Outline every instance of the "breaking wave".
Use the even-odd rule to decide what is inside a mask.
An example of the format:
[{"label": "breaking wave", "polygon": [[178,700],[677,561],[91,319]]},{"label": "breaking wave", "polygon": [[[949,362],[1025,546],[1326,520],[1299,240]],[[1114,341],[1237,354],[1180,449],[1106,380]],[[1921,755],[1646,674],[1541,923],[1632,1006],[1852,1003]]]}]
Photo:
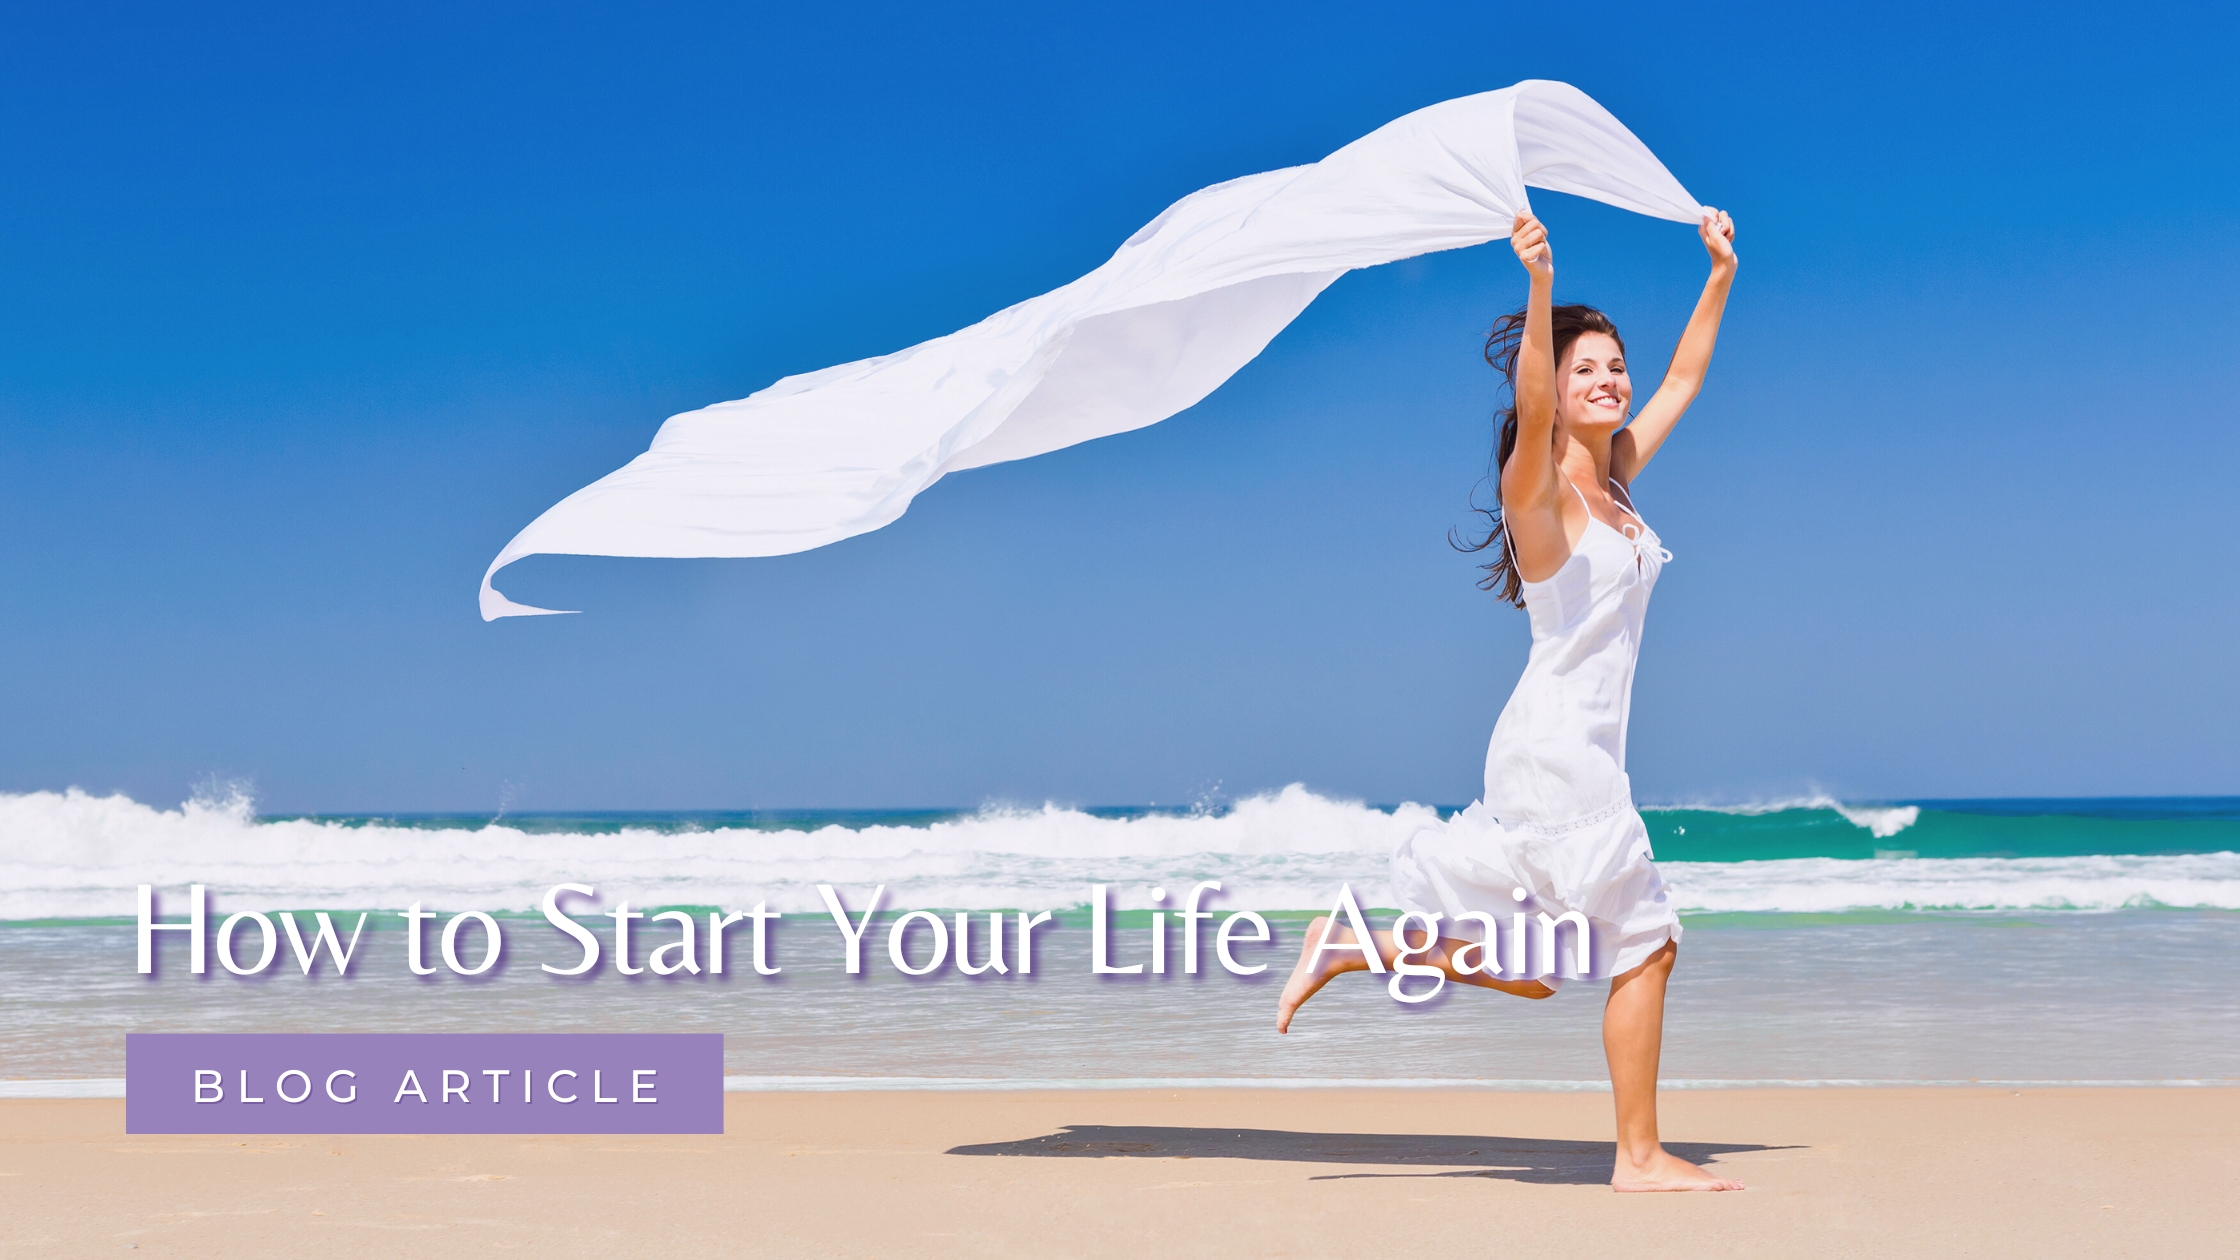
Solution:
[{"label": "breaking wave", "polygon": [[[193,882],[208,886],[216,909],[398,908],[416,901],[435,909],[532,912],[547,888],[562,881],[594,885],[607,904],[747,906],[761,900],[784,912],[822,912],[818,883],[838,885],[856,907],[883,884],[887,908],[1059,909],[1082,904],[1091,884],[1109,884],[1115,908],[1149,908],[1151,887],[1166,886],[1172,902],[1199,880],[1223,883],[1208,905],[1276,910],[1324,909],[1342,882],[1377,904],[1390,905],[1385,858],[1398,841],[1442,813],[1429,805],[1372,806],[1293,787],[1197,812],[1093,811],[1053,805],[835,822],[808,816],[709,826],[674,815],[646,815],[571,829],[569,819],[263,819],[243,792],[209,791],[172,810],[80,791],[0,794],[0,920],[130,917],[142,882],[174,898]],[[2069,816],[1992,817],[1910,806],[1855,806],[1819,797],[1758,805],[1644,810],[1677,906],[1684,912],[1838,912],[1862,910],[2109,910],[2137,906],[2240,909],[2240,821],[2123,821]],[[1889,850],[1876,843],[1900,835],[1917,850]]]}]

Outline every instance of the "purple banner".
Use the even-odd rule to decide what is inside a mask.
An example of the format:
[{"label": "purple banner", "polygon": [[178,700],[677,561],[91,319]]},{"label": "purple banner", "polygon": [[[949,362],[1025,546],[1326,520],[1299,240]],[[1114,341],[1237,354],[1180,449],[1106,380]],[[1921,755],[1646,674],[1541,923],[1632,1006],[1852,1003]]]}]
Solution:
[{"label": "purple banner", "polygon": [[723,1038],[721,1034],[127,1034],[127,1133],[144,1134],[676,1134],[723,1132]]}]

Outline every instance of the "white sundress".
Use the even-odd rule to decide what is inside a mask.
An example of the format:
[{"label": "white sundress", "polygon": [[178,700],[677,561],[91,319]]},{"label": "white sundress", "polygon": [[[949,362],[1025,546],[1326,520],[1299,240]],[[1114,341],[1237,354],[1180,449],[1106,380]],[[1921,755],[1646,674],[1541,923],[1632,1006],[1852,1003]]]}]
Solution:
[{"label": "white sundress", "polygon": [[[1565,979],[1602,979],[1629,971],[1683,932],[1654,862],[1646,826],[1633,804],[1624,764],[1630,697],[1649,596],[1663,564],[1672,558],[1613,481],[1613,496],[1635,521],[1619,530],[1592,517],[1567,562],[1549,580],[1522,583],[1533,639],[1527,666],[1493,731],[1487,757],[1483,798],[1452,818],[1418,830],[1400,843],[1390,860],[1394,891],[1403,910],[1440,915],[1439,935],[1473,941],[1484,938],[1483,923],[1457,917],[1473,910],[1494,917],[1502,979],[1539,979],[1555,988]],[[1586,967],[1579,967],[1575,921],[1550,932],[1544,925],[1576,910],[1591,925]]]}]

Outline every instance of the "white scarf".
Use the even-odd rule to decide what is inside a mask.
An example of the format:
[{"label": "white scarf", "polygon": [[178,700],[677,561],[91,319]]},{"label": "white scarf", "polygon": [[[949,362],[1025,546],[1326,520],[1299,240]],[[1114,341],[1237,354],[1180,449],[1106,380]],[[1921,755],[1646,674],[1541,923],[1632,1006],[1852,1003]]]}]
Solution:
[{"label": "white scarf", "polygon": [[1695,223],[1703,210],[1634,135],[1583,92],[1562,82],[1530,80],[1411,112],[1315,163],[1219,183],[1177,201],[1087,276],[958,331],[891,354],[785,378],[752,395],[669,418],[644,454],[545,511],[497,554],[479,589],[483,619],[555,612],[512,602],[491,586],[491,574],[523,556],[548,553],[651,557],[751,557],[801,552],[882,527],[900,517],[915,496],[948,472],[1015,460],[1156,423],[1202,400],[1259,352],[1344,271],[1505,238],[1530,186],[1579,195],[1655,217]]}]

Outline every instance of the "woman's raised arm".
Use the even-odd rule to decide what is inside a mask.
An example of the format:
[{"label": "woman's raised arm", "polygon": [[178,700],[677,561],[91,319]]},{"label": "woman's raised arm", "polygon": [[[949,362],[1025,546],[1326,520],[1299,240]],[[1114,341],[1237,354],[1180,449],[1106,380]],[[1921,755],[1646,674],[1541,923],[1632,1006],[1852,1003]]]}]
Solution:
[{"label": "woman's raised arm", "polygon": [[[1519,212],[1512,229],[1511,244],[1530,279],[1526,319],[1515,364],[1514,402],[1517,431],[1515,448],[1502,473],[1500,492],[1512,547],[1528,547],[1528,540],[1518,538],[1515,526],[1535,508],[1553,504],[1561,475],[1554,460],[1555,371],[1550,310],[1553,278],[1552,255],[1544,226],[1528,212]],[[1541,533],[1525,520],[1527,535]],[[1555,541],[1562,543],[1562,532],[1558,521]]]},{"label": "woman's raised arm", "polygon": [[1700,390],[1705,379],[1738,260],[1733,246],[1734,226],[1730,215],[1711,209],[1699,225],[1699,233],[1712,262],[1711,273],[1662,383],[1630,424],[1617,435],[1612,446],[1612,476],[1628,485],[1656,453]]}]

